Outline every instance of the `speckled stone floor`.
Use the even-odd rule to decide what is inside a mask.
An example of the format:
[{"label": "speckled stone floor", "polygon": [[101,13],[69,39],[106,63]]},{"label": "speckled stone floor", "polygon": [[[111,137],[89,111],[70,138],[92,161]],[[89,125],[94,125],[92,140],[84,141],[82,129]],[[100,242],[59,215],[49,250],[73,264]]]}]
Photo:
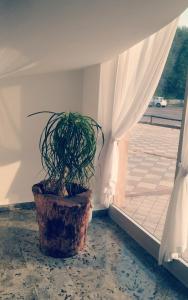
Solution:
[{"label": "speckled stone floor", "polygon": [[150,299],[166,299],[170,300],[175,299],[188,299],[188,291],[173,277],[166,271],[162,267],[158,267],[157,262],[141,248],[125,233],[107,217],[94,218],[89,227],[88,238],[87,244],[84,252],[77,256],[66,260],[49,258],[41,254],[38,248],[38,234],[34,211],[25,209],[13,209],[9,211],[0,212],[0,299],[17,299],[32,300],[36,299],[45,300],[49,299],[80,300],[95,299],[108,300],[141,299],[145,300]]}]

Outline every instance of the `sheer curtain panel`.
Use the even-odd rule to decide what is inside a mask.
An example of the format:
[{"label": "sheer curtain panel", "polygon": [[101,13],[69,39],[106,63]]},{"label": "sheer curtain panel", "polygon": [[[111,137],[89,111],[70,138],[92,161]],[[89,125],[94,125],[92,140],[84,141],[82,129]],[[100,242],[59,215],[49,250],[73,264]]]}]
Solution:
[{"label": "sheer curtain panel", "polygon": [[[175,33],[177,26],[177,19],[156,33],[142,41],[118,56],[116,60],[116,66],[115,81],[113,101],[112,116],[110,132],[110,137],[105,155],[105,161],[103,170],[102,189],[102,200],[104,205],[108,207],[113,202],[117,181],[119,158],[118,141],[125,137],[132,128],[139,120],[145,111],[154,93],[162,73]],[[105,82],[105,74],[101,70],[101,80]],[[103,118],[109,117],[103,113]],[[106,123],[104,119],[102,123]]]}]

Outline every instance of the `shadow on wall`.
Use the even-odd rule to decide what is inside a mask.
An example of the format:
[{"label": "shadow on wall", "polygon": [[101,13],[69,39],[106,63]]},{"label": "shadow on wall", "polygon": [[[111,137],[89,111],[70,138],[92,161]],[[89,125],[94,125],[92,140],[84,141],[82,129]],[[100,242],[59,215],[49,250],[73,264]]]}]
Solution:
[{"label": "shadow on wall", "polygon": [[31,185],[42,178],[44,174],[41,170],[40,155],[38,148],[38,143],[41,131],[47,120],[47,115],[35,116],[27,119],[27,115],[37,111],[45,110],[58,111],[81,111],[82,99],[82,78],[83,74],[81,70],[80,71],[62,72],[5,79],[0,81],[0,205],[23,202],[32,201]]}]

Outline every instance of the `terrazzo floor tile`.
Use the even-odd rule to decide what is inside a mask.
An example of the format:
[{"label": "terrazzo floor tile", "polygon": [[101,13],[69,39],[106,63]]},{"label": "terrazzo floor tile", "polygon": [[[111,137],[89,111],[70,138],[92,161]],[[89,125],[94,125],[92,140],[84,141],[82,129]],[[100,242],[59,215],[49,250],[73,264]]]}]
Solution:
[{"label": "terrazzo floor tile", "polygon": [[[156,261],[151,257],[141,248],[123,231],[107,217],[94,218],[89,226],[87,243],[84,251],[78,255],[74,257],[66,259],[56,259],[45,256],[39,251],[38,244],[38,236],[37,225],[35,219],[35,212],[32,210],[16,209],[8,213],[4,212],[0,212],[0,236],[1,240],[0,247],[0,299],[49,300],[57,300],[61,299],[66,300],[115,300],[138,299],[142,300],[153,299],[188,299],[188,290],[180,284],[177,280],[161,267],[158,266]],[[2,222],[6,219],[6,225]]]}]

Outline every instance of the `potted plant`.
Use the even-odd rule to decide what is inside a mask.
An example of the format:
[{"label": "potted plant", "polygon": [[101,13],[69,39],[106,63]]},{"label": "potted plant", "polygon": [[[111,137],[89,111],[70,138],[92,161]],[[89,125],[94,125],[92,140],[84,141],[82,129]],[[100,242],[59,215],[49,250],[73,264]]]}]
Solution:
[{"label": "potted plant", "polygon": [[37,219],[39,227],[39,234],[40,248],[43,253],[55,257],[67,257],[75,255],[84,247],[89,218],[91,210],[91,191],[89,188],[89,182],[95,171],[94,163],[94,159],[96,151],[98,135],[101,134],[103,143],[104,143],[104,136],[100,125],[93,119],[87,116],[84,116],[78,113],[68,113],[64,112],[58,113],[43,111],[28,116],[44,113],[51,114],[42,132],[39,143],[42,165],[46,175],[44,180],[38,183],[33,185],[32,190],[36,205]]}]

